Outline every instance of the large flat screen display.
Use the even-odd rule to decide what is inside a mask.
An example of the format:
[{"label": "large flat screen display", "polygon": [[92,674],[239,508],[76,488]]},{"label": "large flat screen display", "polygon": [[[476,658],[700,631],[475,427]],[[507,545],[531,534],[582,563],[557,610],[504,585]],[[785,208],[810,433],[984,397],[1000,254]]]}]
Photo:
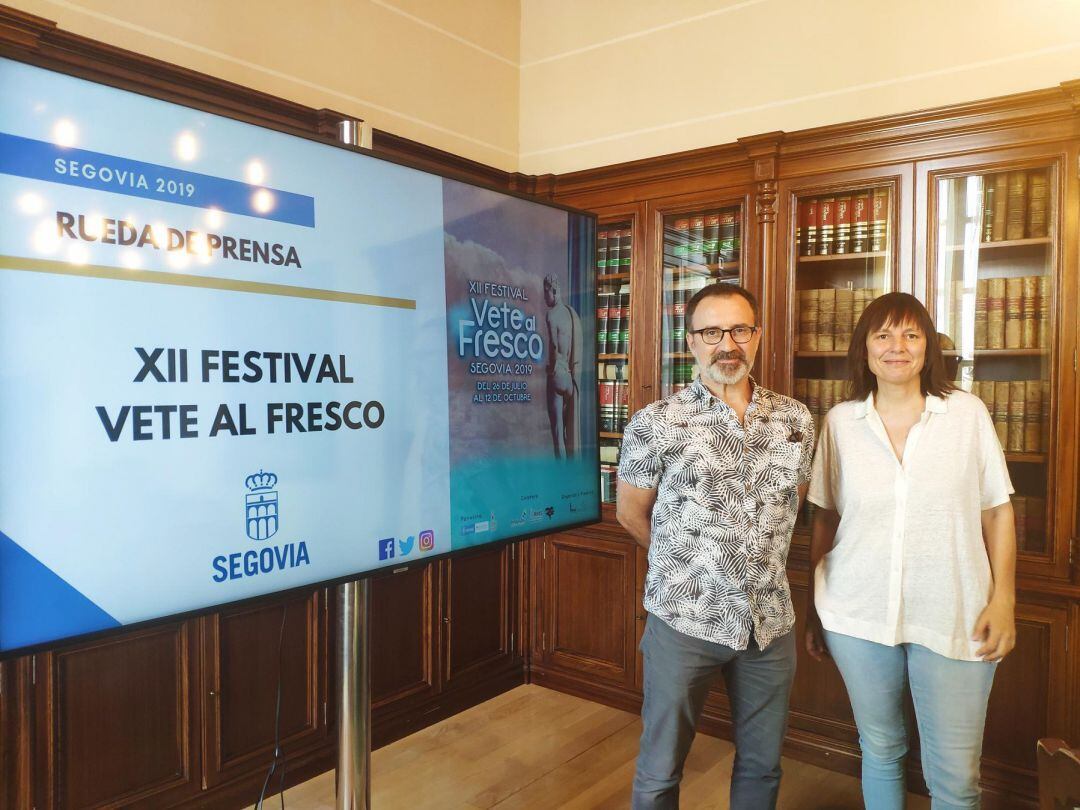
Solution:
[{"label": "large flat screen display", "polygon": [[0,656],[88,634],[428,559],[464,548],[595,521],[599,515],[595,339],[590,268],[596,222],[589,216],[437,176],[345,148],[252,125],[0,58],[0,648]]}]

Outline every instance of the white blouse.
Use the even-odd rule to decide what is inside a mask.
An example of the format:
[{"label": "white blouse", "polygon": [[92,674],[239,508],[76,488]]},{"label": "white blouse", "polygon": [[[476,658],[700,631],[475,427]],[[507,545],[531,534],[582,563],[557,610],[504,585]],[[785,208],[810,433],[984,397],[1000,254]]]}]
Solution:
[{"label": "white blouse", "polygon": [[815,607],[826,630],[889,645],[914,642],[951,659],[976,660],[981,642],[970,640],[976,621],[990,599],[992,576],[981,527],[981,512],[1007,502],[1013,491],[1004,455],[984,403],[972,394],[957,390],[944,398],[928,395],[921,419],[908,433],[902,464],[898,461],[871,396],[864,401],[843,402],[828,412],[813,465],[808,500],[841,516],[833,546],[815,570]]}]

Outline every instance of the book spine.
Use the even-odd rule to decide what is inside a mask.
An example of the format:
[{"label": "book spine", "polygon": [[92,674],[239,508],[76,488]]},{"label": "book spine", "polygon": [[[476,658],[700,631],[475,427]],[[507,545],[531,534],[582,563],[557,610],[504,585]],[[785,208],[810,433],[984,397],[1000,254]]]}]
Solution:
[{"label": "book spine", "polygon": [[818,351],[819,290],[802,290],[798,293],[800,298],[799,329],[799,349],[803,351]]},{"label": "book spine", "polygon": [[854,295],[854,289],[837,289],[835,295],[835,328],[833,340],[833,348],[837,351],[848,351],[851,341],[853,329]]},{"label": "book spine", "polygon": [[815,197],[804,201],[805,207],[805,223],[804,228],[805,234],[804,249],[802,253],[803,256],[812,256],[816,254],[817,246],[818,206],[818,201]]},{"label": "book spine", "polygon": [[870,231],[870,252],[880,252],[886,250],[888,229],[889,189],[873,189]]},{"label": "book spine", "polygon": [[1009,349],[1022,348],[1023,282],[1021,278],[1007,278],[1006,283],[1005,306],[1004,320],[1005,328],[1004,347]]},{"label": "book spine", "polygon": [[719,219],[719,251],[718,258],[720,262],[730,262],[736,259],[736,234],[735,211],[728,210],[720,212]]},{"label": "book spine", "polygon": [[598,275],[606,274],[607,270],[608,230],[600,230],[597,236],[597,255],[596,266]]},{"label": "book spine", "polygon": [[806,221],[806,210],[807,204],[806,200],[798,200],[796,206],[796,218],[795,247],[796,255],[800,256],[804,255],[806,229],[805,225]]},{"label": "book spine", "polygon": [[869,239],[870,191],[857,191],[852,198],[852,253],[866,253]]},{"label": "book spine", "polygon": [[848,194],[837,196],[835,209],[836,227],[836,238],[835,253],[840,254],[846,254],[851,252],[852,206],[852,197]]},{"label": "book spine", "polygon": [[1046,499],[1039,497],[1028,496],[1026,500],[1026,529],[1025,533],[1026,543],[1025,550],[1031,553],[1046,553]]},{"label": "book spine", "polygon": [[1035,276],[1027,276],[1022,278],[1021,348],[1036,348],[1038,344],[1038,299],[1039,277]]},{"label": "book spine", "polygon": [[1013,171],[1008,174],[1008,187],[1006,229],[1005,240],[1019,240],[1024,238],[1027,215],[1027,177],[1025,171]]},{"label": "book spine", "polygon": [[816,424],[820,426],[821,420],[821,393],[822,381],[819,379],[811,378],[807,380],[807,399],[806,404]]},{"label": "book spine", "polygon": [[1042,451],[1042,385],[1040,380],[1024,381],[1025,398],[1024,405],[1024,428],[1023,451],[1029,453],[1037,453]]},{"label": "book spine", "polygon": [[1020,551],[1027,550],[1027,498],[1023,496],[1013,495],[1011,498],[1014,515],[1014,522],[1017,546]]},{"label": "book spine", "polygon": [[610,302],[612,297],[610,293],[600,293],[597,298],[597,348],[598,354],[603,354],[607,353],[607,345],[610,309]]},{"label": "book spine", "polygon": [[794,381],[794,398],[806,405],[807,399],[807,378],[796,378]]},{"label": "book spine", "polygon": [[819,290],[819,304],[818,335],[817,342],[819,351],[834,351],[835,324],[836,314],[835,310],[836,302],[835,289],[830,288]]},{"label": "book spine", "polygon": [[1000,443],[1003,449],[1007,447],[1008,433],[1008,420],[1010,389],[1008,381],[995,381],[994,386],[994,400],[993,423]]},{"label": "book spine", "polygon": [[741,209],[736,209],[733,215],[733,246],[730,261],[736,262],[740,260],[741,256],[742,232],[741,228],[742,222],[742,218]]},{"label": "book spine", "polygon": [[835,200],[832,196],[819,199],[818,212],[818,236],[817,255],[831,255],[834,251],[835,207]]},{"label": "book spine", "polygon": [[982,178],[984,186],[984,203],[982,213],[982,225],[981,238],[983,242],[992,242],[993,228],[994,204],[995,189],[991,177],[987,176]]},{"label": "book spine", "polygon": [[973,387],[973,393],[976,393],[984,403],[991,418],[993,421],[995,409],[995,383],[992,381],[984,381],[979,384],[977,389]]},{"label": "book spine", "polygon": [[974,316],[974,332],[973,337],[975,349],[987,349],[988,319],[988,291],[989,283],[987,279],[978,279],[976,283],[976,294]]},{"label": "book spine", "polygon": [[671,352],[681,352],[689,350],[686,344],[686,324],[685,313],[688,291],[684,288],[672,290],[672,313]]},{"label": "book spine", "polygon": [[691,263],[703,264],[706,260],[704,254],[705,222],[705,218],[703,214],[695,214],[690,216],[689,244],[689,259]]},{"label": "book spine", "polygon": [[1004,241],[1006,234],[1008,192],[1009,188],[1008,181],[1008,175],[1004,173],[993,175],[994,192],[993,196],[992,241]]},{"label": "book spine", "polygon": [[706,264],[713,265],[718,264],[719,258],[719,248],[720,216],[718,213],[709,213],[705,219],[704,250]]},{"label": "book spine", "polygon": [[675,219],[674,224],[674,242],[672,250],[677,266],[686,266],[688,259],[689,247],[690,235],[689,237],[690,225],[690,221],[688,217],[680,217]]},{"label": "book spine", "polygon": [[1028,173],[1028,188],[1027,237],[1032,238],[1042,238],[1048,236],[1048,201],[1049,189],[1047,172],[1043,170],[1035,170]]},{"label": "book spine", "polygon": [[622,315],[621,298],[619,293],[613,293],[609,302],[608,323],[607,338],[606,343],[607,353],[615,354],[619,352],[619,340],[622,327]]},{"label": "book spine", "polygon": [[625,228],[619,231],[619,267],[618,272],[629,272],[632,261],[632,241],[633,233],[631,228]]},{"label": "book spine", "polygon": [[600,382],[600,390],[599,394],[600,402],[600,413],[601,431],[606,432],[614,432],[614,390],[615,382],[610,380],[605,380]]},{"label": "book spine", "polygon": [[618,353],[625,354],[629,352],[629,339],[631,314],[630,301],[630,292],[620,292],[620,328],[618,342]]},{"label": "book spine", "polygon": [[1037,286],[1038,307],[1037,330],[1037,348],[1048,349],[1050,340],[1050,313],[1051,307],[1050,280],[1049,276],[1039,276]]},{"label": "book spine", "polygon": [[1000,349],[1005,348],[1005,314],[1006,282],[1005,278],[990,278],[988,282],[988,290],[987,343],[987,349]]},{"label": "book spine", "polygon": [[1024,452],[1025,398],[1025,385],[1023,381],[1012,381],[1008,383],[1009,391],[1007,418],[1007,428],[1006,451],[1011,452]]},{"label": "book spine", "polygon": [[1041,392],[1041,397],[1040,401],[1041,407],[1040,428],[1041,432],[1040,445],[1043,452],[1051,452],[1051,418],[1052,406],[1050,382],[1045,380],[1040,382]]}]

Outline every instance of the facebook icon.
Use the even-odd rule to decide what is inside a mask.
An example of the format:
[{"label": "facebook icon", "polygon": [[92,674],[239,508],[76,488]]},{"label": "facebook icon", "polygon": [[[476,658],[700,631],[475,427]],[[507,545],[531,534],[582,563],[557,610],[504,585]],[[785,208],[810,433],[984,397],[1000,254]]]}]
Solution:
[{"label": "facebook icon", "polygon": [[379,540],[379,557],[380,561],[386,560],[395,557],[395,546],[394,537],[387,538]]}]

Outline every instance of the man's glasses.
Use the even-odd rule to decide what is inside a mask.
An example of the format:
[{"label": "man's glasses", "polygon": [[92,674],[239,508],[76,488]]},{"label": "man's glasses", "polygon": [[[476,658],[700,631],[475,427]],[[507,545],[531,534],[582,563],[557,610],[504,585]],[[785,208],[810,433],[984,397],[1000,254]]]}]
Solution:
[{"label": "man's glasses", "polygon": [[734,342],[738,344],[746,344],[752,339],[758,328],[754,326],[738,326],[728,329],[711,327],[695,330],[691,330],[691,334],[698,335],[706,344],[715,345],[723,341],[725,334],[730,334]]}]

